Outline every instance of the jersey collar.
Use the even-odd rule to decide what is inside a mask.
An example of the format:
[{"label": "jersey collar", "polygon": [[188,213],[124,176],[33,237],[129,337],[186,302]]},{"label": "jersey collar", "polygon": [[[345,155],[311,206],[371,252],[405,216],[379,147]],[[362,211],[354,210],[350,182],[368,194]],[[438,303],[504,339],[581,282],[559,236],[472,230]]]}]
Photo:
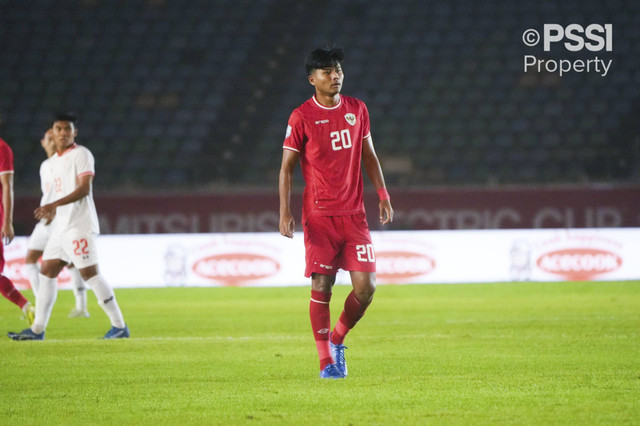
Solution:
[{"label": "jersey collar", "polygon": [[62,153],[56,152],[55,154],[59,156],[60,157],[64,155],[77,147],[77,143],[74,142],[74,143],[65,149]]},{"label": "jersey collar", "polygon": [[319,107],[325,110],[332,110],[336,109],[340,107],[342,102],[342,96],[339,96],[339,101],[336,105],[332,107],[328,107],[321,104],[317,99],[315,93],[312,98],[315,104]]}]

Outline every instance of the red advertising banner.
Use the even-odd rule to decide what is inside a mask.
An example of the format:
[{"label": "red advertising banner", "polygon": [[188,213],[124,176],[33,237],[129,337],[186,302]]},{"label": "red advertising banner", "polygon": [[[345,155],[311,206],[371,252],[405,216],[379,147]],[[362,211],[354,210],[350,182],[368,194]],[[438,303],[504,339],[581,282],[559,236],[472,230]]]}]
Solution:
[{"label": "red advertising banner", "polygon": [[[394,223],[384,229],[403,230],[509,229],[564,228],[608,228],[640,226],[640,186],[565,186],[559,187],[527,187],[495,188],[389,189],[395,213]],[[211,233],[216,232],[272,232],[278,230],[279,206],[277,187],[270,191],[246,191],[211,193],[106,195],[97,194],[95,198],[103,234]],[[33,212],[39,202],[39,197],[18,197],[15,206],[15,224],[18,235],[29,235],[34,225]],[[369,191],[364,195],[371,230],[380,229],[377,208],[378,200],[375,192]],[[300,227],[301,194],[293,196],[292,205],[299,229]]]}]

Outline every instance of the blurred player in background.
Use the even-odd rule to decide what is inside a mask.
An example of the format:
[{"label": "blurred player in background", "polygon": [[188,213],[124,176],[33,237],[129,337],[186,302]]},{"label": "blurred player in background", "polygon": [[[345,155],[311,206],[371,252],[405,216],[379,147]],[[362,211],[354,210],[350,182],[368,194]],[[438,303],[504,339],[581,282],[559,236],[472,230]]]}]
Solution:
[{"label": "blurred player in background", "polygon": [[[293,238],[295,224],[290,208],[290,202],[293,174],[296,164],[300,161],[306,186],[304,191],[302,216],[306,257],[305,276],[311,277],[312,287],[309,312],[320,363],[320,377],[336,379],[347,377],[347,367],[344,355],[344,338],[364,314],[372,300],[375,289],[375,255],[366,218],[363,200],[362,163],[380,198],[379,211],[381,224],[389,224],[393,218],[393,211],[385,185],[382,171],[371,138],[368,110],[362,101],[340,94],[344,77],[342,67],[344,52],[338,46],[315,49],[307,58],[305,67],[310,84],[315,87],[315,95],[293,111],[288,122],[279,179],[280,213],[279,229],[283,236]],[[332,332],[329,306],[338,268],[350,271],[353,289],[346,299],[342,313]]]},{"label": "blurred player in background", "polygon": [[50,237],[44,250],[39,280],[38,299],[35,318],[32,327],[18,333],[10,332],[9,337],[15,340],[43,340],[45,332],[57,294],[57,277],[66,264],[72,263],[77,267],[82,277],[92,287],[100,305],[111,321],[111,329],[105,334],[104,339],[125,338],[129,337],[129,330],[124,320],[112,289],[99,272],[96,248],[96,241],[99,230],[99,224],[92,193],[92,183],[95,172],[93,156],[88,149],[75,143],[77,132],[75,115],[66,113],[55,116],[52,130],[57,152],[50,158],[54,196],[53,201],[35,210],[35,217],[39,220],[44,219],[51,226]]},{"label": "blurred player in background", "polygon": [[4,269],[5,262],[4,255],[4,245],[8,245],[14,239],[15,235],[13,224],[13,213],[14,199],[13,180],[14,176],[13,153],[8,144],[0,138],[0,181],[2,196],[2,200],[0,204],[0,218],[1,222],[0,239],[0,292],[3,296],[16,305],[21,308],[30,326],[34,320],[35,311],[33,306],[15,287],[12,281],[2,273]]},{"label": "blurred player in background", "polygon": [[[41,220],[35,227],[28,241],[28,250],[25,260],[25,272],[33,290],[37,298],[37,293],[39,285],[39,277],[40,270],[37,262],[43,252],[50,235],[50,227],[45,220]],[[56,147],[52,135],[52,130],[48,129],[41,140],[41,144],[47,155],[47,159],[42,162],[40,169],[40,176],[42,195],[40,206],[46,205],[53,200],[54,193],[53,190],[54,187],[51,175],[50,158],[56,151]],[[75,298],[75,306],[69,314],[69,318],[89,317],[87,306],[87,298],[86,287],[78,270],[71,263],[67,267],[71,277],[72,286]]]}]

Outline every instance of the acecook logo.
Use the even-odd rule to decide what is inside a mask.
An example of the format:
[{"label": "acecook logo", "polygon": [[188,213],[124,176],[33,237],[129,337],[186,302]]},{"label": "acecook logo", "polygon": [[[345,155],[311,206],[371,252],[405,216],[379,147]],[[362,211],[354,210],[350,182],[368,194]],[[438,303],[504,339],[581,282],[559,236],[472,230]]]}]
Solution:
[{"label": "acecook logo", "polygon": [[227,253],[223,254],[213,255],[198,260],[194,263],[192,268],[194,273],[204,278],[223,282],[228,285],[242,285],[243,281],[265,278],[272,276],[278,273],[280,269],[279,263],[275,260],[269,257],[257,254],[245,253]]},{"label": "acecook logo", "polygon": [[[31,288],[28,278],[24,271],[25,263],[23,257],[15,259],[7,260],[5,264],[4,273],[18,288],[19,290]],[[71,281],[71,277],[66,268],[64,268],[58,276],[58,285],[62,285]]]},{"label": "acecook logo", "polygon": [[601,249],[587,248],[570,248],[553,251],[542,255],[538,258],[536,263],[539,268],[546,272],[562,276],[569,280],[578,281],[591,279],[597,275],[614,271],[618,269],[622,264],[622,258],[615,253]]},{"label": "acecook logo", "polygon": [[420,253],[405,251],[380,251],[376,253],[376,276],[386,281],[402,280],[431,273],[436,268],[436,261],[428,255]]}]

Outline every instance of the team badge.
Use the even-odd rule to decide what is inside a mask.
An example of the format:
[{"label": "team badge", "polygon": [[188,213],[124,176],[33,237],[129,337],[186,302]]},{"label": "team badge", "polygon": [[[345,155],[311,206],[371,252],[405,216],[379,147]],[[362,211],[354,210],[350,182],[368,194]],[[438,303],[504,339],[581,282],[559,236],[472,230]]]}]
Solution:
[{"label": "team badge", "polygon": [[356,122],[356,118],[355,114],[351,113],[347,113],[345,116],[346,121],[352,126],[355,125]]}]

